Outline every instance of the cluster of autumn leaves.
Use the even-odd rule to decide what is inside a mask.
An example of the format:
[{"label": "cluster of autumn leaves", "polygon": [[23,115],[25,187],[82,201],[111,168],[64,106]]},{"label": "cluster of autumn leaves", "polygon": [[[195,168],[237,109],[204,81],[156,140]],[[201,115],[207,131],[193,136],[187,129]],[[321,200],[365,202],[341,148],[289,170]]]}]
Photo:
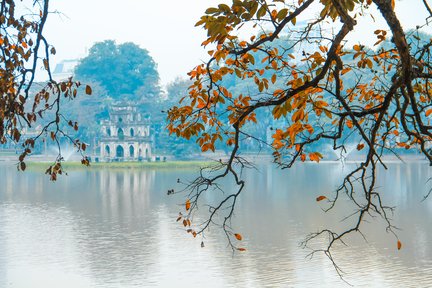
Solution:
[{"label": "cluster of autumn leaves", "polygon": [[[24,150],[19,157],[18,170],[26,170],[25,158],[31,154],[37,142],[51,140],[59,145],[59,138],[66,138],[71,141],[78,151],[86,151],[86,144],[76,139],[72,139],[64,126],[70,126],[74,131],[78,131],[78,123],[62,116],[60,102],[76,98],[81,84],[70,79],[59,82],[53,81],[50,70],[49,57],[57,52],[55,48],[48,43],[44,36],[43,31],[48,15],[48,0],[33,1],[33,7],[27,7],[23,15],[24,7],[17,7],[18,1],[3,1],[0,10],[0,60],[2,64],[0,68],[0,143],[4,144],[10,141],[21,144]],[[41,63],[50,80],[36,94],[34,85],[35,75]],[[54,164],[49,167],[46,172],[50,175],[51,180],[56,180],[58,174],[64,173],[61,167],[62,159],[60,153]],[[42,127],[38,135],[22,140],[25,128],[31,128],[40,123]],[[84,90],[88,96],[92,93],[90,86],[86,86]],[[89,158],[83,157],[82,164],[89,165]]]},{"label": "cluster of autumn leaves", "polygon": [[[377,117],[378,113],[368,112],[381,106],[384,100],[383,79],[393,72],[399,57],[396,49],[374,51],[358,44],[352,45],[352,51],[340,45],[335,52],[337,58],[352,58],[340,68],[339,75],[356,79],[360,70],[379,70],[384,73],[374,77],[366,82],[359,82],[352,87],[344,87],[344,80],[337,79],[331,72],[323,76],[323,83],[307,85],[322,72],[332,41],[324,41],[315,52],[304,54],[300,57],[274,47],[264,46],[265,41],[269,42],[273,40],[274,34],[270,32],[252,36],[249,41],[240,40],[233,31],[244,23],[254,20],[258,22],[265,18],[276,25],[290,15],[285,8],[278,11],[275,7],[283,1],[273,1],[271,6],[265,1],[233,1],[231,8],[224,4],[208,9],[197,25],[201,25],[208,31],[208,38],[203,44],[215,43],[215,48],[209,51],[211,59],[208,63],[198,65],[188,75],[194,81],[187,96],[182,99],[182,105],[171,109],[168,116],[170,133],[189,139],[193,136],[204,152],[208,150],[215,151],[215,141],[223,141],[228,145],[236,144],[233,126],[240,128],[249,122],[253,124],[257,122],[255,110],[264,107],[271,107],[274,120],[285,119],[292,121],[285,129],[274,129],[272,146],[276,150],[295,147],[299,153],[298,139],[312,138],[320,132],[328,132],[323,129],[314,130],[331,122],[332,127],[344,126],[351,130],[356,128],[350,113],[340,102],[330,104],[326,95],[333,86],[340,85],[338,93],[345,92],[350,110],[360,109],[365,117],[357,117],[356,121],[360,125]],[[233,95],[224,85],[222,81],[227,74],[235,75],[240,79],[253,79],[259,93],[252,95]],[[322,156],[319,152],[313,151],[303,154],[303,148],[299,159],[319,162]],[[385,120],[395,125],[390,133],[399,136],[399,122],[397,117],[389,117]],[[333,19],[332,1],[323,1],[325,15]],[[262,59],[263,68],[258,68],[255,62],[255,54],[259,51],[264,52],[267,56]],[[378,28],[375,32],[378,45],[386,39],[386,31]],[[365,2],[357,0],[340,2],[348,11],[352,11],[355,4]],[[286,80],[284,87],[276,87],[276,80],[283,76]],[[221,121],[221,114],[227,114],[229,127]],[[410,147],[413,143],[405,145],[403,141],[398,141],[398,146]],[[424,112],[427,118],[432,112],[432,108]],[[419,85],[418,90],[430,89]],[[298,5],[307,5],[302,1],[298,1]],[[365,147],[360,144],[358,151]],[[367,1],[366,5],[370,5],[372,1]],[[430,100],[423,97],[425,102]],[[339,66],[334,62],[330,64]],[[328,118],[322,118],[322,114]]]},{"label": "cluster of autumn leaves", "polygon": [[[87,144],[77,139],[72,139],[67,132],[64,131],[64,124],[70,127],[76,132],[78,129],[78,122],[66,119],[61,113],[60,108],[62,98],[71,100],[77,97],[79,87],[81,86],[81,82],[76,82],[70,79],[60,82],[49,82],[46,87],[36,94],[33,101],[32,110],[20,116],[26,117],[30,123],[36,122],[38,118],[43,120],[45,114],[51,113],[55,116],[47,117],[47,121],[41,132],[35,137],[29,138],[22,142],[22,146],[25,148],[19,157],[18,169],[23,171],[26,169],[25,158],[32,153],[32,149],[34,149],[36,141],[41,137],[45,137],[49,135],[49,139],[55,143],[59,143],[59,139],[64,137],[70,140],[72,145],[76,148],[78,152],[84,152],[87,148]],[[63,159],[60,153],[54,164],[49,166],[45,173],[50,176],[50,180],[57,181],[57,175],[62,175],[64,173],[62,166]],[[86,166],[90,165],[89,157],[83,156],[81,163]],[[88,96],[92,94],[91,86],[85,85],[85,92]],[[48,139],[44,138],[41,141],[48,141]]]},{"label": "cluster of autumn leaves", "polygon": [[25,63],[32,57],[32,47],[34,43],[29,34],[30,30],[34,30],[35,23],[19,18],[15,17],[15,3],[12,1],[3,1],[0,17],[0,61],[2,64],[0,68],[0,120],[0,144],[6,143],[9,137],[14,141],[19,141],[21,136],[20,129],[17,128],[19,122],[18,117],[24,113],[24,106],[27,96],[19,93],[23,88],[21,74],[25,70]]},{"label": "cluster of autumn leaves", "polygon": [[[282,0],[264,1],[233,0],[231,7],[222,3],[217,7],[209,8],[197,24],[207,31],[207,38],[201,45],[212,45],[208,52],[211,58],[207,63],[196,66],[189,74],[192,84],[187,95],[181,100],[180,105],[172,108],[168,114],[168,128],[170,133],[188,139],[194,138],[203,151],[214,151],[218,141],[233,148],[233,156],[237,153],[240,142],[243,127],[247,124],[253,125],[257,123],[256,110],[270,109],[272,118],[282,124],[271,132],[275,161],[282,164],[284,152],[290,154],[294,160],[319,162],[324,156],[309,145],[325,138],[336,146],[336,141],[341,139],[343,135],[359,134],[365,141],[357,143],[357,151],[366,148],[375,153],[375,147],[393,148],[398,147],[409,149],[420,143],[416,137],[402,137],[400,131],[411,128],[401,127],[401,117],[389,109],[389,103],[385,103],[387,90],[398,73],[400,57],[396,47],[373,50],[359,44],[349,46],[335,36],[333,40],[322,35],[312,51],[293,51],[272,46],[271,42],[279,37],[285,27],[290,33],[295,34],[297,16],[307,10],[313,1],[297,0],[295,5]],[[357,7],[367,9],[374,1],[352,0],[337,1],[321,0],[322,10],[318,21],[344,19]],[[235,95],[224,86],[223,81],[229,75],[234,75],[240,80],[252,79],[255,86],[252,92]],[[414,88],[419,101],[429,107],[431,99],[428,95],[432,87],[430,83],[423,83],[419,81]],[[306,41],[312,27],[306,26],[297,29],[300,39],[293,40],[296,44]],[[387,30],[377,29],[374,34],[377,39],[376,46],[387,40]],[[252,34],[249,38],[238,32],[247,24],[252,24]],[[424,108],[421,117],[426,118],[432,114],[431,108]],[[178,221],[182,219],[185,227],[192,224],[180,214]],[[327,196],[318,196],[317,201],[326,200]],[[265,54],[257,64],[258,53]],[[373,143],[369,142],[366,133],[370,133]],[[190,209],[190,202],[186,202],[186,212]],[[339,35],[345,36],[347,32],[342,29]],[[362,77],[365,70],[371,77]],[[234,238],[241,241],[241,236],[234,234]],[[402,248],[399,240],[396,247]],[[394,0],[389,7],[394,8]],[[221,121],[225,116],[228,121]],[[195,237],[194,231],[189,229]]]}]

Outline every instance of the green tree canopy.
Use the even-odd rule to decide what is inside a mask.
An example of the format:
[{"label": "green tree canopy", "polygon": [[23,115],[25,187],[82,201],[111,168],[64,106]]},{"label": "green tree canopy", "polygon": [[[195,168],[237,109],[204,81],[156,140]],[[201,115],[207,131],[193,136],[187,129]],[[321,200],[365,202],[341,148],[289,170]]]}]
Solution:
[{"label": "green tree canopy", "polygon": [[112,40],[107,40],[95,44],[90,48],[89,55],[81,60],[75,71],[75,75],[78,80],[92,80],[98,82],[114,98],[122,97],[123,100],[125,96],[130,100],[136,97],[154,97],[158,96],[160,91],[159,84],[159,75],[157,69],[157,65],[146,49],[142,49],[138,45],[129,42],[121,44],[117,44]]}]

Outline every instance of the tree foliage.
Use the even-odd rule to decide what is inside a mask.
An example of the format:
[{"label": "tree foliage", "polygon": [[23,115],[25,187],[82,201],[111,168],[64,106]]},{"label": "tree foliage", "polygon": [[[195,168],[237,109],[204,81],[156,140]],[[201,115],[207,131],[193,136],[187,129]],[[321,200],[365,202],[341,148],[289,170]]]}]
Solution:
[{"label": "tree foliage", "polygon": [[[63,174],[61,165],[62,159],[60,141],[64,138],[71,142],[82,153],[86,148],[86,144],[74,138],[69,135],[78,129],[78,123],[66,118],[60,110],[61,103],[74,99],[78,93],[79,82],[75,82],[71,79],[60,82],[54,81],[51,76],[50,63],[50,56],[56,53],[55,48],[49,44],[44,35],[44,27],[49,13],[49,0],[21,1],[6,0],[0,2],[0,121],[0,143],[4,144],[10,142],[20,144],[23,151],[19,158],[18,169],[26,170],[25,158],[31,154],[37,141],[51,141],[57,145],[59,153],[53,165],[48,168],[47,172],[52,180],[56,180],[57,174]],[[40,86],[35,84],[35,74],[42,66],[47,75],[48,81]],[[36,135],[29,137],[25,135],[25,131],[34,128],[37,124],[41,124],[41,129],[36,131]],[[91,95],[91,88],[86,86],[85,92]],[[88,165],[88,160],[84,156],[83,163]]]},{"label": "tree foliage", "polygon": [[[207,38],[201,45],[210,47],[208,61],[195,67],[189,74],[193,84],[180,104],[171,108],[168,115],[170,133],[188,139],[194,137],[203,151],[215,151],[216,143],[223,143],[231,148],[228,159],[222,160],[187,186],[189,193],[185,211],[180,217],[194,236],[201,235],[213,225],[222,227],[233,249],[245,250],[238,247],[235,240],[239,240],[230,223],[239,196],[246,184],[241,176],[241,169],[252,165],[239,155],[242,137],[251,137],[272,147],[274,161],[283,168],[289,168],[297,162],[311,161],[320,162],[323,158],[322,151],[316,149],[316,143],[328,143],[336,150],[344,150],[348,142],[354,142],[364,157],[355,170],[347,174],[340,186],[333,195],[320,195],[316,201],[328,200],[327,211],[332,209],[343,193],[357,207],[356,220],[351,228],[340,231],[322,230],[307,237],[305,245],[318,238],[328,241],[326,246],[313,252],[322,251],[333,261],[331,250],[335,242],[342,242],[349,233],[360,232],[366,217],[378,215],[384,219],[387,231],[397,236],[390,218],[393,208],[386,206],[376,185],[376,173],[378,165],[387,167],[383,159],[384,153],[397,154],[400,149],[418,150],[432,165],[432,153],[429,149],[432,133],[429,117],[432,112],[432,67],[430,63],[431,39],[422,40],[417,33],[427,26],[427,19],[418,19],[418,30],[405,33],[394,8],[395,0],[298,0],[294,1],[276,0],[233,0],[231,5],[221,4],[216,7],[208,8],[196,25],[207,30]],[[377,27],[369,36],[377,40],[373,49],[359,43],[350,44],[346,39],[356,30],[357,20],[370,14],[376,19],[383,18],[387,27]],[[193,218],[206,193],[218,188],[220,179],[230,177],[238,186],[238,190],[225,194],[219,201],[210,203],[206,220],[193,226]],[[269,115],[280,125],[272,130],[272,143],[248,133],[247,127],[258,125],[256,115],[263,111],[270,111]],[[240,92],[225,84],[224,79],[235,77],[240,81],[253,81],[256,89]],[[283,37],[288,38],[285,48],[276,47],[271,43]],[[422,2],[427,12],[432,15],[427,0]],[[316,17],[310,20],[313,11],[319,11]],[[266,56],[258,60],[257,52]],[[397,248],[402,246],[397,239]],[[301,22],[296,19],[310,19]]]},{"label": "tree foliage", "polygon": [[166,99],[160,102],[160,105],[156,111],[158,115],[152,115],[152,122],[155,127],[154,132],[155,149],[156,153],[172,155],[177,159],[193,159],[202,152],[199,147],[195,145],[191,145],[190,141],[169,134],[169,132],[164,128],[167,124],[166,115],[165,111],[169,110],[169,108],[176,104],[187,92],[189,87],[194,83],[188,79],[176,78],[175,80],[167,84],[166,89]]},{"label": "tree foliage", "polygon": [[159,76],[157,70],[157,65],[149,54],[147,50],[141,48],[137,45],[129,42],[117,45],[113,40],[107,40],[95,44],[90,48],[88,56],[82,59],[76,68],[75,75],[77,79],[97,81],[112,97],[128,97],[132,100],[136,100],[137,96],[142,95],[155,98],[160,94],[159,81]]}]

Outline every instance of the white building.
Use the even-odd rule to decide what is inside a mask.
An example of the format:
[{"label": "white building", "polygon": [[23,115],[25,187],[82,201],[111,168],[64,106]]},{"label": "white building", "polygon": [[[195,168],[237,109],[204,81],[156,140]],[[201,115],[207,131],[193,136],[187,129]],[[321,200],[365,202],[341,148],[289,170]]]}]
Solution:
[{"label": "white building", "polygon": [[100,142],[100,156],[102,161],[140,161],[150,159],[152,155],[151,150],[150,123],[150,119],[138,112],[136,107],[128,105],[127,103],[113,104],[110,110],[110,119],[101,122],[102,136]]}]

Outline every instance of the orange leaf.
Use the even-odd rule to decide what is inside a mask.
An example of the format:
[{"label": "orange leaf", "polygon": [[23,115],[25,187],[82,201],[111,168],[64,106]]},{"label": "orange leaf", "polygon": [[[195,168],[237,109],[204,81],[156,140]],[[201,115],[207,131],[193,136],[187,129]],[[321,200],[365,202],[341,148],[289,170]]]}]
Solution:
[{"label": "orange leaf", "polygon": [[183,223],[184,227],[188,226],[187,225],[187,220],[185,219],[184,218]]},{"label": "orange leaf", "polygon": [[271,78],[271,82],[274,84],[276,82],[277,78],[276,74],[273,74]]},{"label": "orange leaf", "polygon": [[242,240],[242,236],[241,235],[236,233],[235,235],[234,233],[235,238],[240,241]]},{"label": "orange leaf", "polygon": [[247,250],[244,248],[237,248],[237,250],[243,252]]},{"label": "orange leaf", "polygon": [[313,152],[315,153],[310,153],[309,156],[310,160],[319,163],[320,159],[323,158],[321,154],[317,152]]},{"label": "orange leaf", "polygon": [[319,46],[319,50],[320,48],[321,52],[326,53],[326,49],[327,51],[326,47],[322,46]]},{"label": "orange leaf", "polygon": [[301,161],[304,162],[305,162],[306,158],[306,154],[301,154],[300,158],[301,156]]},{"label": "orange leaf", "polygon": [[400,240],[397,241],[397,247],[399,251],[402,247],[402,244]]},{"label": "orange leaf", "polygon": [[349,72],[350,70],[351,72],[351,68],[348,67],[343,69],[342,68],[341,75],[343,75]]},{"label": "orange leaf", "polygon": [[85,92],[87,95],[91,95],[92,94],[92,90],[90,86],[88,85],[86,85]]},{"label": "orange leaf", "polygon": [[185,204],[185,208],[187,212],[190,208],[191,206],[190,200],[188,199]]},{"label": "orange leaf", "polygon": [[327,197],[322,195],[316,198],[316,200],[317,202],[327,199]]},{"label": "orange leaf", "polygon": [[313,125],[307,124],[305,124],[304,127],[310,134],[313,134],[314,130],[315,129],[311,126]]},{"label": "orange leaf", "polygon": [[198,98],[198,103],[197,108],[200,109],[206,107],[206,103],[200,98]]},{"label": "orange leaf", "polygon": [[364,148],[364,144],[361,143],[357,145],[357,150],[359,151],[363,149]]},{"label": "orange leaf", "polygon": [[427,118],[431,113],[432,115],[432,109],[428,109],[430,110],[427,110],[425,114]]}]

